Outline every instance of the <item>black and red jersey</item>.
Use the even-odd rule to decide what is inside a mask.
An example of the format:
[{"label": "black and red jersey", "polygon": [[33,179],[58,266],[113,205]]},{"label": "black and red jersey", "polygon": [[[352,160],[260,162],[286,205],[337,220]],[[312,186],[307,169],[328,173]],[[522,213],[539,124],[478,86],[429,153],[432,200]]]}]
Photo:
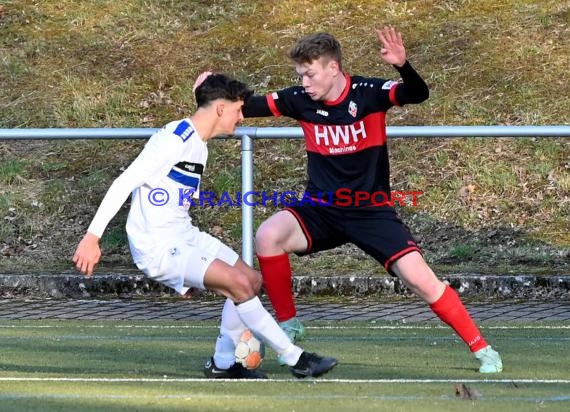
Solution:
[{"label": "black and red jersey", "polygon": [[[405,84],[383,79],[346,75],[347,83],[340,97],[335,101],[314,101],[305,92],[302,86],[289,87],[265,96],[256,96],[246,102],[243,111],[245,117],[274,116],[286,116],[298,120],[303,130],[308,158],[308,179],[307,192],[313,197],[335,201],[340,190],[344,196],[358,192],[390,194],[389,160],[386,137],[385,113],[393,106],[413,102],[398,90]],[[407,67],[419,78],[408,62]],[[366,206],[367,202],[359,202],[360,206]],[[422,84],[428,89],[420,78]]]}]

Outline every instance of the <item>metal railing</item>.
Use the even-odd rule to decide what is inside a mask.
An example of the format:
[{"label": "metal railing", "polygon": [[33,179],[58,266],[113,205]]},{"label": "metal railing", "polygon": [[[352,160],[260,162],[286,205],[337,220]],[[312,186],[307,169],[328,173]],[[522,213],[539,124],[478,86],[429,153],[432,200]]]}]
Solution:
[{"label": "metal railing", "polygon": [[[399,126],[387,127],[387,134],[388,138],[413,137],[429,137],[446,138],[469,137],[534,137],[538,138],[553,137],[570,137],[570,125],[556,125],[554,126]],[[160,129],[153,128],[52,128],[50,129],[0,129],[0,140],[25,140],[110,139],[146,139]],[[302,129],[298,127],[241,127],[236,130],[235,136],[241,140],[242,193],[253,192],[253,139],[265,139],[292,138],[299,139],[303,137]],[[253,237],[253,205],[246,197],[242,202],[242,256],[245,262],[252,265],[254,248]]]}]

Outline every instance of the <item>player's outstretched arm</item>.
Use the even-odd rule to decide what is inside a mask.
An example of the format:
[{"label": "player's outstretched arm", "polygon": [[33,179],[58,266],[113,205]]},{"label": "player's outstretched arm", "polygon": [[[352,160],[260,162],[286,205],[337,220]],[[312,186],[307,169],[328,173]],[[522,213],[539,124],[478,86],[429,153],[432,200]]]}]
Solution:
[{"label": "player's outstretched arm", "polygon": [[377,37],[382,46],[380,53],[381,58],[387,63],[401,68],[406,62],[406,51],[403,42],[401,33],[396,31],[392,26],[386,26],[381,29],[375,29]]},{"label": "player's outstretched arm", "polygon": [[392,26],[387,26],[381,29],[376,29],[377,37],[382,46],[380,53],[383,60],[387,63],[393,65],[400,74],[403,82],[396,88],[396,96],[397,104],[401,106],[405,104],[416,104],[425,101],[429,96],[429,88],[423,79],[415,70],[407,60],[406,51],[403,42],[401,33],[396,31]]}]

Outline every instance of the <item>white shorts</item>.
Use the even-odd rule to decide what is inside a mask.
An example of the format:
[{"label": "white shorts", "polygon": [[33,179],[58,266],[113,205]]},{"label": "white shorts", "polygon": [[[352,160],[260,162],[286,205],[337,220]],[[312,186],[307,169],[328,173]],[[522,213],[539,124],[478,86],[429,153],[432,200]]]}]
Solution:
[{"label": "white shorts", "polygon": [[195,230],[189,237],[177,239],[175,235],[167,242],[167,246],[157,259],[153,259],[153,263],[148,266],[138,265],[140,269],[144,271],[146,275],[163,284],[174,289],[183,296],[190,287],[205,289],[204,282],[204,276],[209,266],[216,258],[231,266],[235,265],[239,257],[237,253],[216,238],[207,233]]}]

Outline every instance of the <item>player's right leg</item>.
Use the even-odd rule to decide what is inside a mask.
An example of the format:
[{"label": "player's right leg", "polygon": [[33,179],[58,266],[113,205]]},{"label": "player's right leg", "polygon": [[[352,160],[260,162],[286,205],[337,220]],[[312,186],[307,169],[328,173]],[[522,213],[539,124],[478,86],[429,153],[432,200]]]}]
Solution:
[{"label": "player's right leg", "polygon": [[[265,379],[266,375],[257,370],[248,370],[236,362],[235,353],[235,349],[241,335],[247,328],[241,320],[231,299],[226,299],[222,312],[220,329],[220,333],[216,340],[214,354],[212,358],[206,362],[204,369],[204,374],[209,378],[240,379]],[[253,291],[257,294],[261,287],[262,282],[260,274],[245,263],[242,259],[237,259],[233,266],[245,274],[253,287]]]},{"label": "player's right leg", "polygon": [[[231,266],[240,261],[237,253],[209,234],[196,230],[187,233],[187,239],[173,237],[174,241],[168,246],[149,275],[158,281],[173,287],[180,293],[184,293],[187,288],[206,289],[207,287],[204,282],[205,275],[212,262],[219,261]],[[229,301],[224,306],[222,313],[222,322],[219,335],[216,340],[214,356],[208,360],[204,369],[205,375],[210,378],[237,379],[263,379],[267,376],[259,371],[250,371],[235,362],[235,346],[245,327],[235,310],[233,302]],[[253,270],[249,270],[243,279],[253,290],[258,291],[261,285],[261,275]]]},{"label": "player's right leg", "polygon": [[243,324],[254,333],[254,335],[266,342],[279,356],[279,361],[290,366],[291,373],[297,377],[317,377],[331,370],[337,363],[336,359],[307,353],[293,343],[283,331],[267,310],[263,307],[259,298],[255,295],[254,286],[249,282],[249,278],[240,270],[216,258],[209,266],[204,277],[204,283],[205,287],[227,296],[235,305],[235,309]]},{"label": "player's right leg", "polygon": [[206,377],[212,379],[267,379],[267,376],[262,372],[258,370],[249,370],[245,368],[240,364],[236,362],[235,353],[235,348],[240,336],[246,328],[236,311],[235,306],[230,299],[226,299],[222,312],[220,330],[220,332],[216,340],[214,355],[206,362],[203,372]]}]

